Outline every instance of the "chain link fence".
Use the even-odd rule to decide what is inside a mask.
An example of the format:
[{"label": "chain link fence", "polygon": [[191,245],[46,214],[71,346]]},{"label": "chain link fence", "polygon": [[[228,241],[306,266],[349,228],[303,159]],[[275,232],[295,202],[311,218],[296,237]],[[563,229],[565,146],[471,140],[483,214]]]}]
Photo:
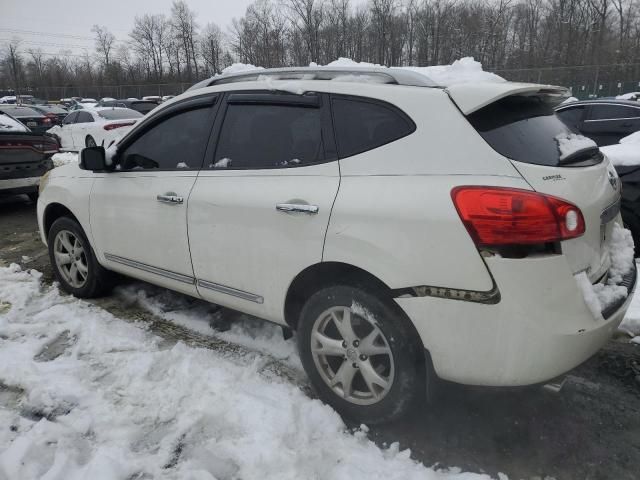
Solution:
[{"label": "chain link fence", "polygon": [[640,91],[640,64],[611,64],[609,65],[587,66],[550,67],[526,69],[502,69],[494,70],[495,73],[509,80],[514,81],[561,85],[570,88],[572,95],[581,100],[599,97],[610,97],[630,92]]}]

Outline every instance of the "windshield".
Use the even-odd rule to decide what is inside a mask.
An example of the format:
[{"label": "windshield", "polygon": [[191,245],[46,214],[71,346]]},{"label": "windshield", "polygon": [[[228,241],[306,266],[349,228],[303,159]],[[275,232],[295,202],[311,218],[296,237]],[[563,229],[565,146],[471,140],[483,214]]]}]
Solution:
[{"label": "windshield", "polygon": [[143,116],[140,112],[131,109],[125,108],[114,108],[112,109],[101,110],[97,112],[99,116],[105,119],[110,120],[115,120],[128,119],[139,118]]},{"label": "windshield", "polygon": [[[551,166],[559,166],[566,158],[564,147],[560,139],[567,137],[574,138],[576,132],[572,131],[556,114],[551,103],[545,101],[543,97],[537,96],[511,96],[493,103],[468,116],[468,120],[489,145],[495,150],[506,157],[518,161],[531,164]],[[589,162],[598,163],[602,157],[592,148],[589,154],[593,157]]]}]

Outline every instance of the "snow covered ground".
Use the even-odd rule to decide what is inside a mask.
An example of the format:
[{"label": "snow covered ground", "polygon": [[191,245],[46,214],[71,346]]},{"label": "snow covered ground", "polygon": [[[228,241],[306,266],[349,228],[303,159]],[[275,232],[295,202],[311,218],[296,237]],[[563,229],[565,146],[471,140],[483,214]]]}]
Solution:
[{"label": "snow covered ground", "polygon": [[[299,388],[278,377],[261,372],[262,354],[235,357],[180,344],[169,346],[142,326],[126,322],[97,307],[59,293],[56,287],[41,284],[39,272],[22,270],[15,265],[0,269],[0,425],[0,480],[46,479],[50,480],[171,478],[176,479],[477,479],[490,477],[453,470],[435,471],[411,460],[408,451],[400,451],[396,443],[383,450],[367,439],[366,427],[350,433],[334,410],[304,395]],[[158,307],[164,298],[141,298],[135,289],[119,293]],[[285,355],[290,345],[285,342],[275,349]],[[174,321],[192,322],[186,315]]]},{"label": "snow covered ground", "polygon": [[71,163],[76,163],[79,161],[77,153],[73,152],[64,152],[62,153],[57,153],[52,156],[52,160],[55,167],[57,167]]},{"label": "snow covered ground", "polygon": [[621,139],[618,144],[600,147],[600,149],[611,161],[614,166],[627,166],[640,165],[640,131],[629,135]]}]

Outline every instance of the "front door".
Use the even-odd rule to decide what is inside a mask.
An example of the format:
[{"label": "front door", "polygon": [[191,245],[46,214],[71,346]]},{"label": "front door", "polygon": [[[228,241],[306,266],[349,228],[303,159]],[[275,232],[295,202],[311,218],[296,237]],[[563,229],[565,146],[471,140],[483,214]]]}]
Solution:
[{"label": "front door", "polygon": [[90,201],[91,223],[96,249],[106,267],[153,283],[197,296],[189,249],[187,230],[187,207],[188,199],[203,160],[213,121],[213,109],[210,102],[205,105],[190,105],[185,111],[176,107],[154,124],[124,141],[116,156],[119,170],[105,174],[95,182]]},{"label": "front door", "polygon": [[283,322],[283,309],[286,291],[295,276],[307,267],[321,261],[325,236],[331,210],[339,185],[339,170],[326,102],[322,95],[296,95],[281,93],[258,94],[234,93],[227,96],[225,114],[214,155],[207,158],[189,200],[188,221],[191,252],[199,293],[207,300],[278,322]]}]

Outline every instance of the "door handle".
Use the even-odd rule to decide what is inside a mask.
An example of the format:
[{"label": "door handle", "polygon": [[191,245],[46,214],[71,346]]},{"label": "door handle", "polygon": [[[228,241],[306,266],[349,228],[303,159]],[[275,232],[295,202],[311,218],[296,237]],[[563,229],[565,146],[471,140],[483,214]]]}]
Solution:
[{"label": "door handle", "polygon": [[163,195],[157,195],[157,199],[159,202],[171,204],[183,204],[184,200],[182,196],[178,196],[175,192],[169,192]]},{"label": "door handle", "polygon": [[313,215],[318,213],[319,209],[317,205],[300,204],[296,204],[282,203],[276,205],[276,210],[289,213],[304,213]]}]

